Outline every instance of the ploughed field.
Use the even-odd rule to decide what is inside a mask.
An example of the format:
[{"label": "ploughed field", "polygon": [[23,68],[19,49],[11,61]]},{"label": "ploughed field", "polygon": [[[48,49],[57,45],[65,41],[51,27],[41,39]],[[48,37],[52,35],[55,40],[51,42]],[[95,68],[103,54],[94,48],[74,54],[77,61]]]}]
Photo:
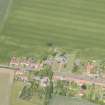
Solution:
[{"label": "ploughed field", "polygon": [[[0,34],[0,58],[2,58],[2,60],[6,61],[10,56],[15,55],[21,56],[22,55],[26,56],[30,56],[43,53],[43,51],[46,51],[49,43],[59,47],[64,48],[69,51],[73,49],[80,49],[79,52],[80,52],[82,56],[88,56],[103,57],[105,53],[104,46],[105,48],[105,19],[105,1],[103,0],[13,0],[12,3],[7,20]],[[5,0],[0,0],[3,1],[7,1]]]},{"label": "ploughed field", "polygon": [[10,102],[11,104],[10,100],[11,94],[11,88],[13,80],[13,72],[6,69],[0,69],[0,105],[11,105]]}]

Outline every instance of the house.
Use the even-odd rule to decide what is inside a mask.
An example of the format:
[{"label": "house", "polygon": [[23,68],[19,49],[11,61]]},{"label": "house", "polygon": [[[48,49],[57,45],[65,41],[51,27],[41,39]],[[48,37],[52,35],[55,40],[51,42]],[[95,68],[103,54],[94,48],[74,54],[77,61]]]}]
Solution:
[{"label": "house", "polygon": [[89,74],[94,73],[95,65],[92,63],[88,62],[86,65],[86,70],[87,74]]},{"label": "house", "polygon": [[47,87],[49,85],[49,81],[48,77],[43,77],[40,82],[40,86],[45,87]]},{"label": "house", "polygon": [[74,64],[77,66],[80,66],[81,62],[80,59],[76,59]]},{"label": "house", "polygon": [[23,72],[19,70],[16,70],[15,75],[23,75]]},{"label": "house", "polygon": [[9,64],[11,67],[18,66],[17,58],[16,57],[12,57],[10,63]]},{"label": "house", "polygon": [[36,76],[32,78],[34,79],[32,80],[38,81],[40,86],[43,87],[45,87],[49,85],[49,81],[48,77],[45,77],[41,78],[40,76]]}]

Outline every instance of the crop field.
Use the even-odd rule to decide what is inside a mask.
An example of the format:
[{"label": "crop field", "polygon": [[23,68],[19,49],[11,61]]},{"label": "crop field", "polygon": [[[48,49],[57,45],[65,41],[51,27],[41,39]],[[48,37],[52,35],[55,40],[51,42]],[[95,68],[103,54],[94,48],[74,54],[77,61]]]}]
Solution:
[{"label": "crop field", "polygon": [[[89,56],[100,57],[104,57],[105,55],[105,51],[104,49],[105,45],[104,40],[105,42],[105,20],[104,22],[105,16],[105,0],[13,0],[9,13],[9,15],[2,30],[0,34],[0,58],[5,61],[11,56],[14,55],[22,56],[21,55],[27,56],[31,56],[37,54],[43,53],[48,47],[48,43],[52,43],[55,46],[63,48],[67,50],[67,51],[71,51],[73,49],[78,49],[79,53],[83,56]],[[4,1],[6,0],[2,0],[0,1]]]},{"label": "crop field", "polygon": [[[4,17],[5,14],[8,6],[9,0],[0,0],[0,23],[1,23]],[[1,25],[1,24],[0,25]]]}]

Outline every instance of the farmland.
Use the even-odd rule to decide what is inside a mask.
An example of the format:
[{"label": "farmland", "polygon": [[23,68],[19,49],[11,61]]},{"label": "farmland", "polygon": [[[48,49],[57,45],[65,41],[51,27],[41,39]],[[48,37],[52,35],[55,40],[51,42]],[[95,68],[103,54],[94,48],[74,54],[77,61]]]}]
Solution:
[{"label": "farmland", "polygon": [[[85,105],[95,105],[97,104],[93,104],[85,100],[83,100],[77,97],[73,97],[69,98],[67,97],[58,96],[54,97],[51,101],[49,105],[84,105],[85,102]],[[76,101],[75,102],[75,100],[76,100]]]},{"label": "farmland", "polygon": [[9,0],[0,0],[0,23],[1,23],[3,19],[5,14],[6,14],[6,11],[8,6]]},{"label": "farmland", "polygon": [[105,20],[104,22],[105,14],[105,7],[104,5],[105,1],[103,0],[93,0],[95,1],[87,0],[89,1],[83,0],[53,0],[55,1],[43,0],[13,0],[9,13],[9,15],[2,30],[0,34],[0,57],[2,61],[6,62],[6,60],[10,58],[10,56],[14,55],[23,56],[32,56],[36,54],[41,54],[46,51],[48,47],[46,44],[51,43],[55,46],[63,48],[68,51],[70,52],[73,50],[77,50],[78,53],[83,56],[87,56],[92,57],[92,56],[101,58],[104,57],[105,49],[104,51],[105,43],[104,45],[105,37]]},{"label": "farmland", "polygon": [[11,93],[11,97],[10,101],[11,105],[33,105],[33,104],[27,101],[22,100],[18,98],[20,90],[23,86],[24,85],[20,82],[15,83],[13,84]]},{"label": "farmland", "polygon": [[13,76],[13,72],[9,71],[10,70],[0,69],[0,104],[3,105],[9,105],[10,104],[10,100],[11,92],[10,93],[11,89],[12,82]]},{"label": "farmland", "polygon": [[[73,65],[76,58],[79,58],[87,64],[85,61],[90,59],[90,60],[99,62],[104,59],[105,55],[105,19],[105,0],[0,0],[0,63],[5,64],[9,61],[12,56],[16,56],[18,58],[26,57],[26,61],[26,62],[22,62],[27,65],[27,55],[29,58],[34,57],[36,62],[37,57],[39,57],[38,64],[43,63],[41,57],[45,58],[49,55],[53,56],[53,52],[56,48],[63,53],[67,52],[67,58],[71,57],[70,58],[67,68],[64,68],[59,72],[61,76],[61,72],[66,69],[65,75],[69,73],[67,71],[71,70]],[[14,105],[42,105],[42,101],[40,100],[38,96],[33,95],[32,99],[28,101],[23,99],[19,98],[19,94],[23,88],[25,84],[24,82],[16,81],[12,84],[13,80],[13,72],[8,71],[3,69],[4,70],[0,70],[0,105],[7,105],[9,104]],[[83,99],[79,98],[58,96],[54,96],[49,102],[49,105],[84,105],[84,103],[87,105],[95,105]],[[53,67],[54,71],[58,70],[59,62],[57,62]],[[21,61],[25,61],[24,59],[19,61],[17,58],[18,65],[22,64]],[[104,67],[103,70],[105,70],[104,62],[101,68]],[[32,87],[29,89],[33,91]],[[100,62],[98,66],[96,67],[99,67]],[[84,67],[84,65],[80,64]]]}]

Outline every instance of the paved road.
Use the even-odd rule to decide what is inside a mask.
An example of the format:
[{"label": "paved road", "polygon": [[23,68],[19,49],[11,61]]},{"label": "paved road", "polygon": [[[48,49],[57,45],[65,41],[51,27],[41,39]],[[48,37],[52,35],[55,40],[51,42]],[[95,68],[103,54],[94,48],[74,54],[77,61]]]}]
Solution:
[{"label": "paved road", "polygon": [[64,80],[62,79],[69,81],[73,81],[77,82],[81,84],[85,83],[89,83],[98,85],[105,86],[105,79],[99,78],[90,78],[89,76],[83,75],[69,75],[61,76],[60,74],[58,75],[57,73],[55,76],[54,74],[54,79],[57,80]]}]

